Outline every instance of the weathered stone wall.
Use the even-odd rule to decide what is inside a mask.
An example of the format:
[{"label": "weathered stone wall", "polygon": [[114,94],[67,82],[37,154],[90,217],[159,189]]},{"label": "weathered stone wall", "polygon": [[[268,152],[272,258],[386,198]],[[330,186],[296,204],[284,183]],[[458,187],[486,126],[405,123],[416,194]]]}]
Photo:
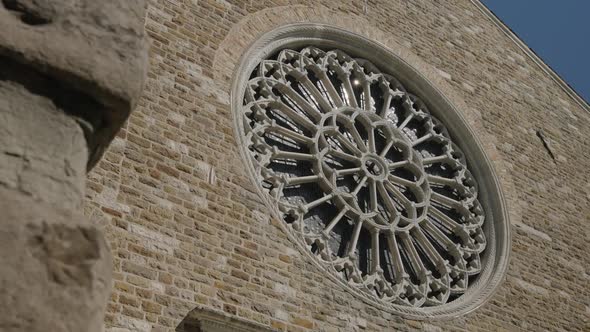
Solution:
[{"label": "weathered stone wall", "polygon": [[[280,330],[420,330],[434,331],[547,330],[583,331],[590,329],[590,244],[590,219],[588,170],[590,166],[590,112],[582,109],[469,0],[441,1],[392,0],[369,1],[365,13],[363,1],[150,1],[146,28],[152,39],[147,86],[138,108],[89,177],[86,214],[104,227],[114,255],[114,287],[105,321],[110,331],[174,331],[190,310],[203,307],[224,312]],[[512,257],[506,281],[492,300],[471,314],[448,321],[408,321],[365,304],[331,281],[291,243],[258,197],[238,153],[229,104],[231,78],[242,53],[263,33],[291,22],[319,22],[347,29],[383,44],[419,70],[458,107],[480,138],[497,170],[508,201],[513,227]],[[555,159],[550,156],[537,132],[548,140]]]}]

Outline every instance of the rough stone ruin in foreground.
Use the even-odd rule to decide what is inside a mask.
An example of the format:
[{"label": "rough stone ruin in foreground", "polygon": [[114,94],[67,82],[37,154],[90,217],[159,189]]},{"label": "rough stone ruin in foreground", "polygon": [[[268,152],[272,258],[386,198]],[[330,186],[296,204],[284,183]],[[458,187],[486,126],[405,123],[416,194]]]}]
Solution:
[{"label": "rough stone ruin in foreground", "polygon": [[86,189],[86,172],[96,164],[137,103],[141,91],[147,65],[147,44],[144,29],[145,1],[46,1],[4,0],[0,5],[0,209],[0,249],[0,330],[8,331],[103,331],[104,314],[112,283],[112,258],[102,230],[83,215],[83,201]]}]

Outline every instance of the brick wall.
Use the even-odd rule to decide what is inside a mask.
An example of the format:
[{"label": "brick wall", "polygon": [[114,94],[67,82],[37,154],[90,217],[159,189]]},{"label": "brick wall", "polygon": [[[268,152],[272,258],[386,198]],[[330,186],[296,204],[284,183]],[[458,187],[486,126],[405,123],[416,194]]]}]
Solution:
[{"label": "brick wall", "polygon": [[[103,225],[112,249],[115,281],[106,319],[108,331],[173,331],[190,311],[198,307],[221,311],[283,331],[417,330],[435,331],[546,330],[586,331],[590,329],[590,219],[588,170],[590,166],[590,112],[579,107],[565,92],[468,0],[442,1],[395,0],[369,1],[365,14],[362,0],[344,1],[225,1],[195,0],[176,1],[150,1],[146,26],[152,40],[149,77],[140,104],[88,180],[86,215]],[[421,72],[457,106],[480,138],[498,173],[508,201],[513,227],[512,254],[507,279],[493,299],[473,313],[448,321],[409,321],[367,305],[330,280],[292,244],[257,196],[236,148],[230,105],[230,81],[241,54],[263,33],[292,22],[320,22],[347,29],[384,44]],[[540,129],[549,141],[556,160],[550,157],[538,135]]]}]

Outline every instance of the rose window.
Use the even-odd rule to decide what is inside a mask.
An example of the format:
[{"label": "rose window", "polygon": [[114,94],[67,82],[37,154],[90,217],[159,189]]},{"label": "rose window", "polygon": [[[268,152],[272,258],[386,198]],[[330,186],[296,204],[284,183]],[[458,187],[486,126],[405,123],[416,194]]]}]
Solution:
[{"label": "rose window", "polygon": [[260,185],[275,204],[283,220],[305,247],[332,273],[352,287],[376,300],[397,305],[420,307],[437,306],[456,300],[466,292],[470,284],[476,281],[482,269],[481,257],[486,247],[486,237],[482,229],[486,218],[483,208],[478,199],[478,184],[469,171],[466,159],[443,124],[432,115],[418,97],[410,93],[393,77],[384,73],[367,60],[354,58],[339,50],[325,51],[311,46],[299,50],[285,49],[259,63],[252,73],[245,89],[242,108],[244,141]]}]

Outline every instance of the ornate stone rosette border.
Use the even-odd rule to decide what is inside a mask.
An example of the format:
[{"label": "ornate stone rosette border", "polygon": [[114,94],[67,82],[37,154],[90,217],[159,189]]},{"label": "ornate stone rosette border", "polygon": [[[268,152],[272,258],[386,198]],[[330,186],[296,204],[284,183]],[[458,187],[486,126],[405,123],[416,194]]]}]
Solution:
[{"label": "ornate stone rosette border", "polygon": [[474,310],[489,298],[503,278],[507,266],[510,244],[508,215],[494,170],[481,145],[459,112],[424,76],[383,46],[346,31],[319,24],[293,24],[268,32],[247,51],[233,80],[232,109],[241,153],[262,197],[276,217],[285,221],[284,226],[291,239],[336,281],[368,303],[413,318],[452,317]]}]

